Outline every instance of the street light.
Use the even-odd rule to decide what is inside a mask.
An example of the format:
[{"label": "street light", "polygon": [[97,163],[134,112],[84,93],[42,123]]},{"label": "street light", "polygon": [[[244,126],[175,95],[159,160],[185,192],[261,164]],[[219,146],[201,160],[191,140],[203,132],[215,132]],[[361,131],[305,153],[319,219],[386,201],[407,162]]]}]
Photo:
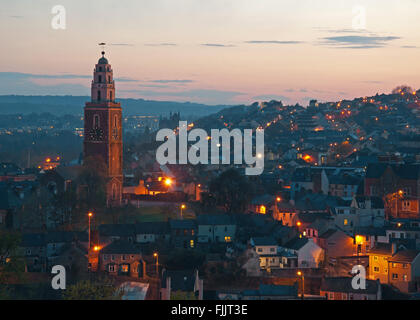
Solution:
[{"label": "street light", "polygon": [[304,276],[302,271],[298,271],[297,274],[297,276],[301,278],[302,285],[301,298],[303,301],[304,297]]},{"label": "street light", "polygon": [[90,211],[88,214],[88,225],[89,223],[88,232],[88,247],[90,250],[91,244],[91,219],[93,215],[92,211],[91,213]]},{"label": "street light", "polygon": [[156,260],[156,272],[157,278],[159,274],[158,269],[158,264],[159,266],[158,260],[159,256],[157,252],[156,251],[153,255]]},{"label": "street light", "polygon": [[187,208],[186,207],[186,205],[185,204],[181,204],[180,208],[180,212],[181,220],[183,219],[183,209]]}]

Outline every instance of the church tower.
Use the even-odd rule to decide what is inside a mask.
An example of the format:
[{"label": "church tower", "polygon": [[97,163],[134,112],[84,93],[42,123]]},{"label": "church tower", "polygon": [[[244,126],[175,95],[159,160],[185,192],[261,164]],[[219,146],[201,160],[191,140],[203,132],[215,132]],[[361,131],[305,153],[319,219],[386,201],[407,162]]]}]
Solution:
[{"label": "church tower", "polygon": [[91,101],[86,103],[84,110],[84,159],[91,157],[101,157],[107,169],[107,183],[106,190],[108,206],[121,205],[123,183],[122,160],[122,111],[120,103],[115,102],[115,84],[113,78],[113,71],[105,56],[105,52],[102,52],[102,56],[95,66],[92,84],[91,85]]}]

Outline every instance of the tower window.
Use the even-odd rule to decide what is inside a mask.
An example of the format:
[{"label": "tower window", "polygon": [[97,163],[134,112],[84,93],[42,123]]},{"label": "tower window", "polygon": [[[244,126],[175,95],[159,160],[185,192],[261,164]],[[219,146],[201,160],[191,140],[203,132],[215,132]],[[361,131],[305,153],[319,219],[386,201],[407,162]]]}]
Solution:
[{"label": "tower window", "polygon": [[99,115],[95,114],[94,117],[94,121],[93,125],[95,129],[99,128],[100,124],[99,119]]},{"label": "tower window", "polygon": [[100,101],[101,99],[101,93],[99,90],[97,93],[97,100]]},{"label": "tower window", "polygon": [[113,99],[112,95],[112,91],[110,91],[110,101],[114,100]]},{"label": "tower window", "polygon": [[118,118],[116,114],[114,117],[114,127],[117,128],[118,120]]},{"label": "tower window", "polygon": [[102,81],[102,77],[100,74],[98,77],[98,82],[101,83]]},{"label": "tower window", "polygon": [[102,67],[97,68],[99,69],[99,72],[102,72]]},{"label": "tower window", "polygon": [[108,76],[108,82],[111,83],[111,76]]},{"label": "tower window", "polygon": [[117,188],[115,184],[113,184],[112,187],[112,196],[113,200],[117,200]]}]

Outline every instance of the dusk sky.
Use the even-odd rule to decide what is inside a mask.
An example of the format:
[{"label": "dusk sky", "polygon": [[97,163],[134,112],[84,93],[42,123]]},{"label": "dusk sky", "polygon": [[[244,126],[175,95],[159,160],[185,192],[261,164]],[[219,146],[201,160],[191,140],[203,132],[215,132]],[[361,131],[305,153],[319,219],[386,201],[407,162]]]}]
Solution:
[{"label": "dusk sky", "polygon": [[[233,104],[275,99],[279,99],[288,104],[301,103],[305,105],[313,98],[323,101],[333,101],[391,91],[396,85],[407,84],[416,89],[420,88],[420,19],[420,0],[172,0],[126,0],[122,1],[100,0],[79,1],[69,0],[52,1],[0,0],[0,36],[2,43],[0,54],[0,94],[63,95],[89,95],[93,68],[100,56],[99,42],[106,42],[106,56],[112,64],[119,98],[141,98],[155,100],[188,101],[212,104]],[[63,5],[66,10],[66,30],[54,30],[50,24],[54,16],[50,10],[56,5]],[[354,24],[361,16],[360,6],[366,11],[366,25]]]}]

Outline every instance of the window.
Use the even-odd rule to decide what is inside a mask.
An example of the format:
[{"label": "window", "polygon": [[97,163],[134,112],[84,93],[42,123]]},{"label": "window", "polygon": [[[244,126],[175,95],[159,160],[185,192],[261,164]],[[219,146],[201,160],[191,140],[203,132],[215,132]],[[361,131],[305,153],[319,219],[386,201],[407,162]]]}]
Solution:
[{"label": "window", "polygon": [[115,256],[113,255],[111,255],[111,260],[114,261],[115,260]]},{"label": "window", "polygon": [[258,248],[257,251],[258,252],[263,252],[263,249],[262,248]]},{"label": "window", "polygon": [[270,248],[270,252],[275,252],[275,248]]},{"label": "window", "polygon": [[403,193],[404,197],[410,196],[411,194],[411,188],[409,187],[404,187],[403,189]]},{"label": "window", "polygon": [[101,83],[102,81],[102,76],[100,75],[98,75],[98,82]]},{"label": "window", "polygon": [[348,225],[348,220],[346,219],[344,219],[344,224],[345,226]]},{"label": "window", "polygon": [[231,242],[231,237],[229,236],[225,236],[225,242]]},{"label": "window", "polygon": [[126,256],[124,255],[122,255],[122,261],[125,261],[126,260]]},{"label": "window", "polygon": [[329,295],[329,300],[334,300],[334,293],[330,292]]},{"label": "window", "polygon": [[194,248],[194,240],[190,240],[190,247],[193,248]]},{"label": "window", "polygon": [[105,254],[103,257],[103,258],[105,261],[108,260],[109,256],[108,258],[108,255]]},{"label": "window", "polygon": [[378,256],[375,256],[373,257],[374,261],[378,261]]},{"label": "window", "polygon": [[403,281],[408,281],[408,277],[405,273],[403,276]]},{"label": "window", "polygon": [[26,250],[26,255],[29,255],[27,256],[31,255],[31,250],[29,249]]},{"label": "window", "polygon": [[396,273],[392,274],[392,279],[396,280],[397,278],[398,280],[398,274],[394,274]]},{"label": "window", "polygon": [[374,267],[374,272],[379,273],[380,271],[379,267]]},{"label": "window", "polygon": [[114,100],[113,99],[113,95],[111,90],[110,92],[110,101]]},{"label": "window", "polygon": [[99,128],[100,124],[100,119],[98,114],[95,114],[94,117],[93,122],[93,126],[95,129]]},{"label": "window", "polygon": [[125,264],[122,264],[120,268],[121,272],[126,273],[130,272],[129,271],[129,265]]},{"label": "window", "polygon": [[101,93],[98,89],[97,94],[97,101],[100,101],[101,99]]},{"label": "window", "polygon": [[108,76],[108,82],[111,83],[111,76]]},{"label": "window", "polygon": [[401,266],[405,269],[408,268],[408,264],[405,263]]},{"label": "window", "polygon": [[115,265],[109,265],[108,267],[108,271],[111,272],[115,272]]},{"label": "window", "polygon": [[406,211],[410,211],[411,209],[411,201],[407,200],[403,200],[405,201],[402,201],[402,210]]}]

